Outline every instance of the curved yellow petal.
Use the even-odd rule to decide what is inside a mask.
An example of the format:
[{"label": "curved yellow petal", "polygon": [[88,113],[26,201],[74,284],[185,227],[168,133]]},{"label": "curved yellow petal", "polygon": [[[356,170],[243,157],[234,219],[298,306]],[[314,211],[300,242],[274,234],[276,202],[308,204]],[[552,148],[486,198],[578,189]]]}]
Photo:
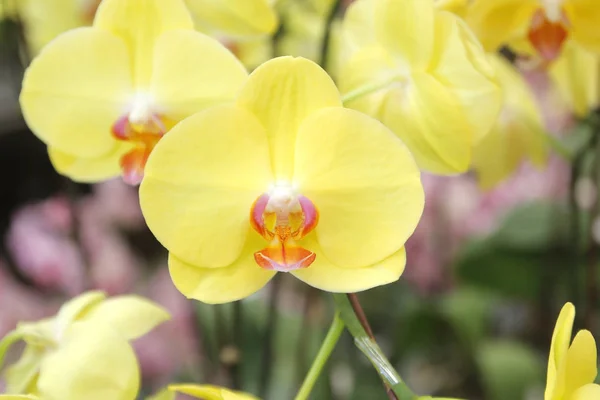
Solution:
[{"label": "curved yellow petal", "polygon": [[537,108],[535,100],[524,79],[509,62],[498,56],[492,56],[492,60],[498,74],[499,81],[502,87],[504,96],[503,110],[494,127],[475,147],[473,155],[473,166],[477,173],[480,186],[485,190],[490,189],[510,175],[525,159],[529,159],[536,166],[542,167],[547,162],[548,151],[541,114]]},{"label": "curved yellow petal", "polygon": [[158,325],[170,319],[169,313],[162,307],[148,300],[138,296],[132,295],[126,295],[107,299],[95,307],[80,320],[103,324],[112,328],[125,338],[129,340],[135,339],[144,335]]},{"label": "curved yellow petal", "polygon": [[155,43],[162,33],[175,29],[193,29],[193,22],[183,0],[103,0],[98,9],[93,26],[107,30],[120,37],[126,44],[131,62],[131,71],[137,87],[143,87],[150,83],[152,71],[152,62]]},{"label": "curved yellow petal", "polygon": [[377,0],[375,8],[375,31],[378,42],[406,64],[414,68],[426,68],[433,51],[434,19],[434,11],[433,0]]},{"label": "curved yellow petal", "polygon": [[212,30],[234,36],[248,36],[265,35],[274,33],[277,28],[279,23],[277,14],[272,6],[272,2],[268,0],[185,0],[194,17],[206,25],[210,26]]},{"label": "curved yellow petal", "polygon": [[460,100],[453,92],[432,76],[424,73],[416,72],[411,75],[409,81],[388,91],[380,109],[378,118],[396,133],[410,149],[418,164],[421,168],[433,173],[442,174],[453,174],[465,172],[470,166],[473,140],[473,135]]},{"label": "curved yellow petal", "polygon": [[491,65],[483,49],[471,31],[460,18],[449,13],[436,13],[436,36],[434,52],[436,56],[430,67],[436,77],[455,93],[464,109],[473,133],[473,138],[476,142],[485,136],[496,121],[501,108],[502,94],[496,79],[494,69]]},{"label": "curved yellow petal", "polygon": [[32,393],[36,390],[36,386],[40,365],[46,350],[43,346],[39,346],[27,344],[18,361],[5,369],[4,378],[6,385],[6,391],[9,393]]},{"label": "curved yellow petal", "polygon": [[358,47],[373,45],[377,45],[377,39],[375,33],[375,0],[362,0],[358,1],[354,1],[348,8],[344,17],[343,26],[344,34],[351,46],[360,46]]},{"label": "curved yellow petal", "polygon": [[334,264],[328,259],[320,248],[312,233],[302,241],[302,245],[315,253],[316,255],[315,261],[307,268],[295,270],[291,272],[296,277],[306,283],[316,288],[329,292],[348,293],[366,290],[378,286],[397,281],[403,272],[406,262],[406,253],[404,247],[391,256],[372,265],[361,268],[348,268]]},{"label": "curved yellow petal", "polygon": [[[349,98],[354,97],[353,99],[344,102],[345,106],[355,109],[377,118],[389,86],[396,82],[401,82],[402,78],[397,71],[395,62],[392,56],[386,50],[379,46],[366,46],[355,53],[341,70],[339,82],[340,91],[344,96]],[[364,88],[372,85],[381,89],[370,94],[354,96],[353,93],[360,93]]]},{"label": "curved yellow petal", "polygon": [[569,398],[570,395],[578,389],[586,384],[593,383],[597,375],[597,351],[596,344],[591,332],[584,330],[580,330],[573,340],[567,352],[566,357],[565,398]]},{"label": "curved yellow petal", "polygon": [[70,325],[84,316],[104,301],[106,297],[105,293],[98,291],[89,291],[78,296],[70,300],[62,305],[54,320],[54,328],[59,330],[54,333],[63,333]]},{"label": "curved yellow petal", "polygon": [[571,338],[573,324],[575,316],[575,307],[570,303],[566,303],[563,307],[560,313],[553,333],[550,351],[547,374],[547,381],[545,393],[545,400],[556,398],[554,396],[562,396],[565,388],[565,375],[559,373],[564,367]]},{"label": "curved yellow petal", "polygon": [[115,139],[113,150],[100,157],[94,158],[81,158],[61,151],[52,147],[48,147],[48,153],[53,166],[61,174],[67,176],[73,181],[87,183],[93,183],[103,181],[121,175],[121,168],[119,163],[122,156],[131,150],[131,145],[126,142],[120,142]]},{"label": "curved yellow petal", "polygon": [[319,244],[328,261],[345,268],[361,268],[378,262],[397,252],[413,232],[423,211],[424,195],[420,179],[420,172],[408,149],[391,131],[378,121],[356,111],[342,108],[330,108],[314,114],[301,125],[296,144],[294,181],[300,193],[310,199],[320,212],[319,222],[315,230]]},{"label": "curved yellow petal", "polygon": [[303,58],[279,57],[266,62],[254,71],[238,97],[237,104],[253,113],[266,129],[270,147],[272,167],[277,179],[289,180],[292,175],[294,145],[299,127],[303,120],[312,113],[322,108],[328,107],[341,106],[340,94],[328,74],[313,62]]},{"label": "curved yellow petal", "polygon": [[46,46],[39,56],[35,58],[26,72],[20,97],[21,106],[25,120],[32,131],[47,144],[59,150],[79,157],[90,158],[103,156],[113,149],[115,141],[111,134],[111,127],[124,111],[132,91],[132,87],[126,48],[121,40],[107,32],[93,28],[79,28],[63,34]]},{"label": "curved yellow petal", "polygon": [[151,396],[146,398],[146,400],[175,400],[175,399],[177,395],[176,393],[169,390],[169,389],[166,388],[161,390],[157,393]]},{"label": "curved yellow petal", "polygon": [[59,347],[46,356],[41,366],[38,384],[41,397],[45,400],[107,400],[135,400],[139,387],[139,369],[135,355],[130,344],[107,325],[84,322],[77,322],[66,333]]},{"label": "curved yellow petal", "polygon": [[251,230],[248,234],[248,240],[239,254],[239,258],[227,266],[219,268],[205,268],[187,263],[172,253],[169,256],[169,270],[173,281],[178,290],[186,296],[209,304],[226,303],[244,298],[260,290],[274,275],[276,271],[263,269],[257,265],[254,259],[254,253],[265,246],[264,239]]},{"label": "curved yellow petal", "polygon": [[154,54],[153,71],[151,86],[151,91],[161,106],[161,111],[171,119],[178,121],[210,106],[232,101],[243,84],[247,79],[247,72],[243,66],[227,49],[214,39],[195,31],[185,30],[175,30],[163,34],[157,40]]},{"label": "curved yellow petal", "polygon": [[178,384],[176,385],[170,385],[169,389],[176,392],[189,395],[206,400],[258,400],[257,398],[247,393],[235,392],[220,387],[208,385]]},{"label": "curved yellow petal", "polygon": [[570,40],[564,44],[561,55],[549,68],[550,74],[559,91],[561,97],[565,99],[568,105],[575,113],[579,117],[586,117],[591,109],[597,107],[600,102],[599,84],[600,78],[600,55],[590,52],[574,41]]},{"label": "curved yellow petal", "polygon": [[600,54],[600,33],[598,30],[598,21],[600,21],[600,10],[598,6],[598,2],[594,0],[566,0],[564,6],[566,15],[569,22],[569,33],[573,39],[590,51]]},{"label": "curved yellow petal", "polygon": [[496,51],[503,45],[513,40],[521,38],[526,36],[534,13],[540,7],[540,3],[536,0],[474,0],[467,15],[467,22],[473,29],[486,50],[491,51]]},{"label": "curved yellow petal", "polygon": [[596,384],[589,384],[580,388],[572,394],[569,400],[595,400],[600,398],[600,385]]},{"label": "curved yellow petal", "polygon": [[268,146],[265,131],[253,115],[235,106],[225,105],[211,108],[186,119],[174,127],[158,144],[150,156],[145,171],[145,177],[140,188],[140,199],[143,213],[150,229],[162,244],[179,258],[194,265],[205,267],[222,267],[233,263],[239,256],[246,239],[249,227],[249,215],[253,202],[265,191],[272,180]]}]

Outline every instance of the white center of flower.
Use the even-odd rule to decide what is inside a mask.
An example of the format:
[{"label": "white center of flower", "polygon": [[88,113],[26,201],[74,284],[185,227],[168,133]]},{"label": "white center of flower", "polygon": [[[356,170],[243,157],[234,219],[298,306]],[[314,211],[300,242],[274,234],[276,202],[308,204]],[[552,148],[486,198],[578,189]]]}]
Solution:
[{"label": "white center of flower", "polygon": [[298,200],[298,192],[294,189],[293,185],[287,182],[278,182],[268,190],[269,200],[265,209],[266,212],[274,212],[279,216],[287,214],[290,212],[301,210],[300,204]]},{"label": "white center of flower", "polygon": [[542,5],[546,15],[549,21],[554,22],[559,22],[562,18],[562,5],[565,0],[541,0]]},{"label": "white center of flower", "polygon": [[133,99],[132,105],[128,117],[129,121],[133,124],[138,124],[142,125],[152,120],[154,114],[153,109],[153,99],[149,94],[145,93],[137,93]]}]

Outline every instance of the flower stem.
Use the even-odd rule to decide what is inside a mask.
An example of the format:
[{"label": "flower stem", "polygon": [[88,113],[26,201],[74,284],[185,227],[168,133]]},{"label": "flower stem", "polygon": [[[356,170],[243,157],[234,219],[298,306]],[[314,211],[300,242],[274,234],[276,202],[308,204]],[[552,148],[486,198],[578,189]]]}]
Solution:
[{"label": "flower stem", "polygon": [[317,355],[295,399],[296,400],[307,400],[313,388],[325,365],[337,343],[344,329],[344,323],[336,311],[333,321]]},{"label": "flower stem", "polygon": [[264,345],[262,355],[262,369],[259,384],[259,390],[261,397],[266,398],[272,374],[273,360],[275,333],[278,321],[278,313],[277,306],[280,294],[281,284],[281,278],[278,273],[273,279],[271,285],[268,303],[268,313],[266,327],[263,341]]},{"label": "flower stem", "polygon": [[375,340],[363,310],[355,294],[335,294],[333,295],[336,306],[341,318],[354,338],[355,344],[359,349],[369,360],[375,368],[383,382],[389,398],[399,400],[415,400],[417,397],[404,382],[396,370],[392,366]]},{"label": "flower stem", "polygon": [[321,44],[319,61],[322,68],[327,70],[327,59],[329,51],[331,37],[332,25],[339,10],[342,4],[342,0],[335,0],[331,7],[330,11],[325,22],[323,36]]}]

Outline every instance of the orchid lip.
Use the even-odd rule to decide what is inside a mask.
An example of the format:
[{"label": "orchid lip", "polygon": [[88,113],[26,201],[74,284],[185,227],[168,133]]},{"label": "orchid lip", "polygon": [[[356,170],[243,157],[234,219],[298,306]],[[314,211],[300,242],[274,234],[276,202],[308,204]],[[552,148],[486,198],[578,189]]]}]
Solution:
[{"label": "orchid lip", "polygon": [[291,186],[277,185],[269,191],[259,196],[252,206],[250,216],[251,227],[269,242],[268,246],[254,254],[255,261],[260,267],[271,270],[286,272],[310,266],[315,261],[316,254],[300,246],[297,242],[311,232],[318,224],[319,214],[317,209],[310,199],[297,193]]}]

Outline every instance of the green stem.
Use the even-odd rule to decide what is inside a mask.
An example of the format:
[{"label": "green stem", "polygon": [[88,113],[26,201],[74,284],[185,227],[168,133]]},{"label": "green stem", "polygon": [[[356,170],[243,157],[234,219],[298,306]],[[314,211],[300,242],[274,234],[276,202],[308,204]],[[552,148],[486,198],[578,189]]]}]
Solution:
[{"label": "green stem", "polygon": [[336,313],[332,323],[325,339],[297,395],[294,400],[307,400],[313,388],[325,365],[337,343],[344,329],[344,323],[339,316],[339,313]]},{"label": "green stem", "polygon": [[346,105],[348,103],[366,95],[368,95],[385,88],[395,81],[399,78],[395,76],[383,81],[370,83],[359,87],[350,91],[342,96],[342,102]]},{"label": "green stem", "polygon": [[418,398],[404,382],[398,373],[391,364],[372,336],[370,336],[363,326],[367,322],[361,323],[361,319],[363,319],[362,310],[357,313],[348,297],[344,294],[333,294],[334,299],[336,306],[341,318],[354,338],[355,344],[359,349],[369,360],[376,370],[388,390],[388,395],[399,400],[414,400]]},{"label": "green stem", "polygon": [[549,133],[545,133],[545,137],[550,147],[558,154],[567,161],[572,161],[574,157],[571,150],[564,145],[558,138]]}]

